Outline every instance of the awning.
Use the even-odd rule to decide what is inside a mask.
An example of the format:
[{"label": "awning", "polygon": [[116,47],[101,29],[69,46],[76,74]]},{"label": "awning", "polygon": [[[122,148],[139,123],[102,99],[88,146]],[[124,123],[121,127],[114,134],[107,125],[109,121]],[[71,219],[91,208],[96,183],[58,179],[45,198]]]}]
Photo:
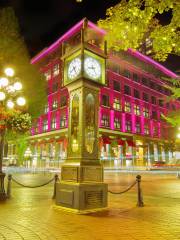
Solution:
[{"label": "awning", "polygon": [[123,146],[125,145],[125,141],[120,139],[117,139],[117,144]]},{"label": "awning", "polygon": [[102,137],[103,143],[104,144],[111,144],[111,141],[109,137],[105,136]]},{"label": "awning", "polygon": [[135,147],[136,147],[136,144],[131,140],[127,140],[127,142],[128,146]]}]

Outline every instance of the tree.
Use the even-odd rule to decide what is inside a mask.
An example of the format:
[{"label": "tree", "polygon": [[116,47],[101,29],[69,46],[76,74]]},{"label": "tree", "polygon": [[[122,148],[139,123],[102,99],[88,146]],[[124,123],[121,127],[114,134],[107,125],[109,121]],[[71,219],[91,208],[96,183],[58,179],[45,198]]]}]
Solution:
[{"label": "tree", "polygon": [[[179,29],[180,23],[180,5],[179,1],[175,0],[123,0],[113,7],[107,9],[106,15],[106,19],[98,21],[98,25],[108,31],[106,36],[108,43],[108,47],[112,49],[119,50],[126,50],[129,48],[138,49],[148,36],[152,40],[152,44],[154,54],[154,58],[160,61],[165,61],[169,53],[179,55],[180,51],[180,33]],[[162,14],[168,12],[172,14],[172,17],[169,24],[163,26],[157,18],[157,16]]]},{"label": "tree", "polygon": [[18,21],[12,8],[8,7],[9,8],[4,8],[0,9],[0,76],[2,76],[5,67],[10,66],[15,70],[16,74],[20,79],[23,85],[23,92],[27,101],[28,111],[31,115],[34,118],[38,116],[42,110],[45,104],[46,94],[46,90],[45,81],[38,71],[36,67],[30,64],[30,58],[24,41],[20,34],[20,30],[18,25]]},{"label": "tree", "polygon": [[[167,101],[172,100],[180,99],[180,78],[175,78],[177,79],[165,79],[171,82],[172,86],[165,86],[168,88],[172,91],[172,95],[171,96]],[[178,110],[170,112],[168,116],[164,116],[164,117],[167,121],[168,122],[175,127],[179,127],[180,125],[180,109],[178,109]]]}]

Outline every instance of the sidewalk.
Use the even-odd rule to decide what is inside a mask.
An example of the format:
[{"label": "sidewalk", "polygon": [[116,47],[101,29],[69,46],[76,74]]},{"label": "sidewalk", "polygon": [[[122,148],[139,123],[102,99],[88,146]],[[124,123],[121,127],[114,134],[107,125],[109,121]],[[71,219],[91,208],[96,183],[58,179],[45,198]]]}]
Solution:
[{"label": "sidewalk", "polygon": [[[33,189],[21,188],[14,184],[12,188],[12,198],[5,203],[0,203],[0,240],[8,239],[9,240],[17,240],[21,239],[30,240],[42,239],[51,240],[132,240],[144,240],[148,239],[161,240],[180,240],[180,179],[176,179],[174,175],[153,175],[142,174],[142,187],[144,195],[144,199],[145,207],[141,208],[136,207],[137,197],[136,188],[122,195],[115,195],[109,194],[109,210],[105,212],[86,215],[75,215],[61,211],[54,205],[54,201],[51,199],[53,190],[53,183],[43,188]],[[109,188],[114,191],[124,190],[135,179],[135,175],[124,173],[105,173],[105,179],[109,184]],[[52,177],[49,175],[34,175],[29,174],[25,175],[16,175],[16,177],[27,184],[33,185],[37,182],[44,182]]]}]

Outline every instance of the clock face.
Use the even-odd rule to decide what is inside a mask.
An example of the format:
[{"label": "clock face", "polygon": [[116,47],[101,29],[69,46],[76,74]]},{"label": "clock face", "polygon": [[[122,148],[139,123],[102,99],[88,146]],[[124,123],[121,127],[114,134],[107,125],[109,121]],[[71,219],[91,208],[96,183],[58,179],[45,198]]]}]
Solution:
[{"label": "clock face", "polygon": [[77,57],[78,58],[73,59],[69,64],[68,69],[68,76],[70,79],[74,79],[75,78],[80,74],[81,68],[81,59]]},{"label": "clock face", "polygon": [[86,57],[84,63],[84,69],[86,73],[90,78],[94,79],[98,79],[101,75],[101,66],[99,61],[94,58],[90,57]]}]

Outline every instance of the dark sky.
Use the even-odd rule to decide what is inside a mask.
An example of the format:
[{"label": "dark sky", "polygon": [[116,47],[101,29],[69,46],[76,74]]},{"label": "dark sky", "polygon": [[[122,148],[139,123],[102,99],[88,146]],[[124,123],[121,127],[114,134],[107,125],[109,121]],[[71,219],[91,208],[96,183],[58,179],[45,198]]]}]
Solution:
[{"label": "dark sky", "polygon": [[[107,8],[114,5],[121,0],[83,0],[82,3],[77,3],[76,0],[10,0],[0,0],[0,7],[9,6],[13,7],[19,20],[21,31],[24,37],[31,56],[32,57],[44,48],[48,46],[52,43],[64,33],[71,27],[80,20],[85,17],[94,22],[98,20],[105,17],[105,13]],[[169,56],[167,61],[163,64],[170,69],[175,70],[180,69],[177,57]],[[169,17],[167,14],[161,18],[164,22],[168,22]]]}]

